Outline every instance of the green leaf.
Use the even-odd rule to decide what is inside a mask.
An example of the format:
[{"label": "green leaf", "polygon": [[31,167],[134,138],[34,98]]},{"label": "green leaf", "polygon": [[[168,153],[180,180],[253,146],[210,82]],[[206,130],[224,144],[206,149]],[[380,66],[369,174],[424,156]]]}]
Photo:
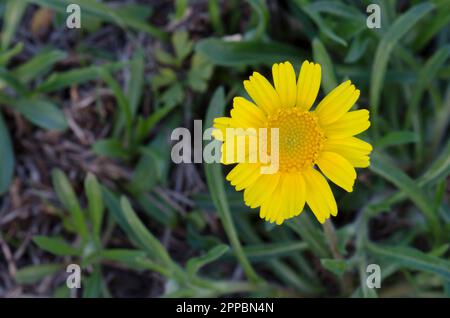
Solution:
[{"label": "green leaf", "polygon": [[156,75],[152,77],[151,82],[152,87],[155,91],[165,86],[167,86],[177,81],[177,76],[173,69],[166,67],[164,67],[159,69],[159,73]]},{"label": "green leaf", "polygon": [[418,158],[422,158],[423,154],[423,147],[422,117],[423,111],[419,107],[423,94],[427,86],[435,79],[438,72],[445,64],[445,63],[450,56],[450,45],[446,45],[435,52],[432,57],[428,59],[424,66],[420,69],[417,80],[409,106],[407,117],[407,122],[412,121],[414,129],[419,139],[417,145],[417,154]]},{"label": "green leaf", "polygon": [[365,35],[361,35],[361,36],[356,37],[352,42],[345,58],[345,63],[349,63],[349,64],[357,62],[365,53],[367,50],[369,42],[369,37],[368,39]]},{"label": "green leaf", "polygon": [[28,96],[29,94],[28,89],[19,81],[17,79],[12,73],[7,70],[3,68],[0,68],[0,90],[4,90],[4,86],[9,86],[14,90],[17,95],[24,96]]},{"label": "green leaf", "polygon": [[206,55],[214,64],[224,66],[255,65],[263,64],[271,66],[273,63],[283,61],[297,61],[304,60],[306,56],[306,53],[292,46],[277,42],[258,42],[252,41],[238,42],[227,41],[214,38],[210,38],[199,41],[196,46],[196,51]]},{"label": "green leaf", "polygon": [[314,4],[312,4],[304,5],[300,4],[301,0],[296,0],[298,1],[295,1],[300,8],[317,24],[321,32],[330,39],[339,44],[345,46],[347,46],[347,42],[343,38],[339,36],[327,25],[320,15],[318,10],[314,7]]},{"label": "green leaf", "polygon": [[348,265],[346,261],[345,260],[337,259],[332,259],[324,258],[326,259],[321,259],[320,261],[323,267],[338,276],[342,276],[347,270],[348,269]]},{"label": "green leaf", "polygon": [[175,83],[166,90],[160,97],[159,103],[160,102],[165,106],[170,107],[174,107],[177,105],[181,104],[184,98],[184,90],[183,86],[179,83]]},{"label": "green leaf", "polygon": [[149,134],[156,124],[157,124],[166,116],[171,113],[171,112],[178,104],[167,104],[152,113],[149,117],[144,119],[140,116],[138,120],[137,131],[137,139],[140,140],[144,139]]},{"label": "green leaf", "polygon": [[263,37],[267,27],[267,25],[269,18],[269,12],[266,4],[264,0],[247,0],[251,6],[256,15],[257,19],[257,24],[251,35],[250,39],[253,40],[261,40]]},{"label": "green leaf", "polygon": [[377,141],[375,147],[379,149],[380,148],[384,148],[392,146],[396,146],[411,143],[415,143],[418,139],[416,133],[409,131],[392,131],[387,134]]},{"label": "green leaf", "polygon": [[104,211],[104,207],[102,194],[100,186],[96,178],[93,174],[89,173],[86,178],[84,184],[85,192],[87,197],[89,214],[92,225],[92,230],[95,237],[99,240],[101,233],[101,228]]},{"label": "green leaf", "polygon": [[379,43],[375,55],[374,62],[372,68],[370,92],[370,102],[372,109],[372,117],[375,122],[374,128],[377,134],[377,128],[378,110],[383,82],[390,55],[399,40],[421,19],[432,11],[434,7],[434,5],[428,2],[416,5],[403,14],[392,24]]},{"label": "green leaf", "polygon": [[244,249],[246,256],[250,259],[254,261],[259,260],[263,262],[270,258],[270,259],[284,256],[288,256],[295,253],[309,249],[308,243],[301,241],[285,241],[287,242],[277,243],[257,244],[245,246]]},{"label": "green leaf", "polygon": [[55,255],[62,256],[79,256],[81,252],[77,249],[72,247],[65,241],[60,238],[37,235],[33,237],[34,243],[40,248]]},{"label": "green leaf", "polygon": [[[89,0],[77,0],[76,2],[82,9],[82,14],[88,17],[96,18],[106,22],[114,23],[123,28],[130,28],[135,30],[144,32],[159,39],[163,40],[167,37],[166,33],[158,28],[151,25],[139,15],[132,14],[134,12],[113,8],[105,3]],[[48,7],[66,14],[66,9],[69,4],[73,3],[73,0],[27,0],[38,5]]]},{"label": "green leaf", "polygon": [[59,50],[51,50],[49,51],[45,51],[38,54],[31,59],[24,63],[19,66],[13,70],[13,75],[19,80],[23,83],[28,83],[30,80],[35,79],[39,76],[45,74],[52,68],[54,64],[61,60],[66,58],[66,53]]},{"label": "green leaf", "polygon": [[188,84],[193,90],[199,92],[203,92],[207,89],[209,80],[213,72],[213,66],[209,60],[202,54],[196,53],[192,59],[191,66],[189,70],[187,78]]},{"label": "green leaf", "polygon": [[45,80],[42,84],[37,87],[36,91],[42,93],[47,93],[55,91],[78,84],[93,80],[99,77],[99,73],[98,69],[101,68],[107,71],[112,72],[116,71],[124,67],[128,63],[122,62],[117,62],[113,63],[107,63],[101,66],[91,66],[72,70],[63,72],[55,72]]},{"label": "green leaf", "polygon": [[3,19],[3,26],[1,36],[1,49],[5,51],[8,47],[13,37],[20,22],[25,11],[27,5],[26,1],[10,0],[6,2],[5,10],[2,15]]},{"label": "green leaf", "polygon": [[221,12],[219,0],[209,0],[208,3],[208,11],[209,19],[215,33],[216,34],[223,34],[224,32],[224,27],[223,23],[221,19]]},{"label": "green leaf", "polygon": [[0,52],[0,66],[3,66],[7,64],[11,59],[22,51],[24,46],[22,42],[19,42],[12,48],[2,52]]},{"label": "green leaf", "polygon": [[144,86],[145,65],[144,62],[144,53],[142,50],[138,50],[135,54],[130,64],[130,79],[128,83],[127,96],[131,110],[133,117],[139,106],[142,97]]},{"label": "green leaf", "polygon": [[325,92],[328,93],[335,88],[338,84],[334,71],[333,64],[329,55],[321,41],[317,38],[315,38],[312,45],[313,49],[313,54],[315,62],[321,64],[322,74],[322,86]]},{"label": "green leaf", "polygon": [[[235,227],[233,221],[226,194],[223,179],[222,169],[220,164],[204,164],[204,168],[207,181],[208,188],[210,192],[212,200],[217,210],[226,233],[236,256],[244,271],[249,279],[255,282],[260,281],[260,279],[249,262],[243,250]],[[214,118],[223,116],[225,105],[225,96],[223,88],[219,87],[215,92],[209,104],[205,120],[206,127],[211,127],[213,123]]]},{"label": "green leaf", "polygon": [[8,128],[5,123],[1,111],[0,112],[0,147],[1,151],[0,160],[0,195],[4,194],[8,190],[13,176],[14,170],[15,161],[14,157],[14,153]]},{"label": "green leaf", "polygon": [[57,195],[59,199],[65,207],[70,213],[75,228],[80,236],[87,242],[88,237],[88,233],[87,226],[85,222],[85,218],[80,206],[78,200],[72,187],[68,179],[64,173],[60,169],[56,169],[52,171],[52,180],[53,186]]},{"label": "green leaf", "polygon": [[68,125],[63,112],[56,106],[52,103],[48,101],[44,100],[22,99],[13,104],[14,109],[18,111],[34,124],[44,129],[60,131],[65,130],[68,126]]},{"label": "green leaf", "polygon": [[119,140],[115,138],[111,138],[107,139],[102,139],[95,142],[92,147],[93,152],[99,155],[101,155],[112,158],[126,159],[128,157],[128,153],[127,151]]},{"label": "green leaf", "polygon": [[15,279],[17,283],[22,284],[33,284],[39,281],[45,277],[55,273],[63,269],[63,265],[57,264],[44,264],[40,265],[34,265],[21,268],[16,272]]},{"label": "green leaf", "polygon": [[416,205],[423,213],[434,235],[439,238],[441,234],[441,227],[437,216],[430,202],[433,202],[428,198],[427,198],[416,182],[382,156],[378,154],[373,154],[371,160],[371,164],[370,169],[374,172],[392,183],[406,194]]},{"label": "green leaf", "polygon": [[228,246],[224,244],[220,244],[211,249],[205,254],[201,256],[193,258],[190,259],[187,263],[186,267],[187,271],[191,276],[196,274],[202,267],[217,260],[229,250]]},{"label": "green leaf", "polygon": [[386,258],[399,263],[404,266],[411,269],[419,270],[439,275],[445,279],[450,281],[450,262],[441,258],[429,255],[420,251],[419,250],[407,247],[398,247],[382,246],[367,242],[366,245],[369,251],[377,256]]},{"label": "green leaf", "polygon": [[103,68],[98,68],[98,72],[101,78],[103,79],[113,92],[122,115],[119,117],[124,117],[128,133],[131,134],[132,123],[133,115],[129,102],[124,93],[118,82],[111,76],[110,72]]},{"label": "green leaf", "polygon": [[147,229],[137,216],[131,206],[128,200],[123,196],[120,201],[122,211],[124,218],[128,224],[129,228],[136,236],[141,244],[143,249],[147,250],[153,256],[157,259],[161,261],[168,266],[173,266],[173,262],[166,249],[154,235],[149,231]]},{"label": "green leaf", "polygon": [[184,60],[192,51],[193,46],[193,42],[189,40],[188,36],[189,36],[187,32],[185,31],[178,31],[173,34],[172,39],[172,44],[174,48],[175,52],[175,55],[177,59],[178,65],[182,65],[181,64]]},{"label": "green leaf", "polygon": [[102,275],[99,267],[97,266],[96,266],[92,274],[86,279],[83,290],[83,298],[96,298],[100,297],[102,289]]},{"label": "green leaf", "polygon": [[99,257],[102,259],[114,261],[122,263],[127,264],[134,261],[139,258],[145,257],[146,253],[145,252],[140,250],[124,249],[107,249],[99,252]]}]

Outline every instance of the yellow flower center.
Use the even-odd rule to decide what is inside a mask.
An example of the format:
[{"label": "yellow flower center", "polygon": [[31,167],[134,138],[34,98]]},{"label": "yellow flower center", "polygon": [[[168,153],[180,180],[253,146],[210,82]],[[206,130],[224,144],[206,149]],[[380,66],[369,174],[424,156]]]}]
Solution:
[{"label": "yellow flower center", "polygon": [[295,108],[282,109],[268,117],[268,128],[279,128],[279,172],[296,172],[312,166],[316,161],[324,143],[325,137],[318,123],[317,117],[313,113]]}]

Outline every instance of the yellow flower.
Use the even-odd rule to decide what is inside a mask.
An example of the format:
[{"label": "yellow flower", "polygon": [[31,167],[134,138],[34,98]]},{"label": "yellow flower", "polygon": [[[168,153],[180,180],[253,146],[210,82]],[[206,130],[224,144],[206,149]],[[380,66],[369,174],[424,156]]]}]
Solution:
[{"label": "yellow flower", "polygon": [[[302,65],[298,80],[291,62],[273,64],[272,71],[274,86],[263,76],[255,71],[249,79],[244,81],[244,87],[252,99],[253,103],[242,97],[234,97],[231,117],[223,117],[214,119],[214,136],[222,141],[222,164],[238,163],[226,177],[238,191],[244,190],[244,202],[252,208],[260,207],[260,217],[268,221],[280,224],[285,220],[301,214],[306,202],[321,224],[332,215],[337,216],[337,205],[333,194],[327,181],[323,175],[348,192],[352,192],[356,176],[355,168],[362,168],[370,166],[369,155],[373,148],[370,144],[353,136],[366,130],[370,126],[368,109],[349,111],[361,94],[349,80],[341,84],[332,91],[311,111],[319,90],[321,79],[321,65],[305,61]],[[226,155],[227,144],[235,141],[227,137],[227,128],[252,128],[259,133],[260,128],[278,128],[279,170],[272,174],[262,174],[261,169],[263,162],[238,161],[233,155],[231,161]],[[249,151],[246,147],[245,159],[249,157]]]}]

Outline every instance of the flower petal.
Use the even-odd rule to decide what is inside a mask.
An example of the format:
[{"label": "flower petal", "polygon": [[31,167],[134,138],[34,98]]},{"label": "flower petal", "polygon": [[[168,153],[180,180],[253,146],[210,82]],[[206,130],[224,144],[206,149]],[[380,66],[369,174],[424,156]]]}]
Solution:
[{"label": "flower petal", "polygon": [[313,104],[317,96],[320,87],[321,77],[321,66],[318,64],[311,63],[307,61],[304,61],[301,68],[297,84],[297,93],[296,106],[304,109],[305,110],[309,110]]},{"label": "flower petal", "polygon": [[254,72],[252,76],[250,76],[249,80],[244,81],[244,86],[246,90],[255,103],[264,110],[266,114],[269,114],[281,106],[280,99],[276,91],[266,78],[257,72]]},{"label": "flower petal", "polygon": [[319,222],[323,224],[330,216],[330,214],[334,216],[337,215],[337,205],[333,194],[327,182],[323,176],[315,169],[311,168],[304,172],[304,176],[306,187],[306,201],[309,206]]},{"label": "flower petal", "polygon": [[327,137],[336,138],[343,138],[352,136],[360,133],[368,129],[370,125],[369,118],[369,111],[364,109],[360,110],[352,111],[345,114],[338,120],[330,124],[322,127],[324,130]]},{"label": "flower petal", "polygon": [[305,195],[306,191],[305,184],[302,174],[298,173],[299,174],[289,174],[286,178],[284,185],[285,196],[285,200],[288,206],[288,214],[286,218],[290,218],[298,215],[302,212],[305,204]]},{"label": "flower petal", "polygon": [[282,108],[283,107],[294,107],[296,103],[297,94],[296,75],[293,67],[290,62],[283,62],[285,63],[274,64],[272,68],[273,79],[276,90],[280,98]]},{"label": "flower petal", "polygon": [[323,149],[325,151],[329,151],[334,152],[340,155],[349,161],[354,167],[359,168],[364,168],[370,166],[370,160],[369,155],[373,149],[370,144],[362,140],[355,137],[346,137],[348,138],[337,139],[329,138],[326,142]]},{"label": "flower petal", "polygon": [[236,191],[239,191],[250,186],[259,178],[260,174],[260,165],[253,163],[240,163],[234,167],[228,174],[226,178],[236,189]]},{"label": "flower petal", "polygon": [[333,152],[322,152],[317,160],[317,164],[326,177],[339,186],[348,192],[352,192],[354,183],[356,178],[356,172],[352,165],[346,159],[339,155]]},{"label": "flower petal", "polygon": [[261,174],[257,180],[244,191],[244,200],[246,204],[252,208],[255,208],[259,206],[264,202],[266,198],[271,196],[277,185],[280,179],[280,173],[274,174]]},{"label": "flower petal", "polygon": [[321,125],[327,125],[332,123],[336,121],[349,111],[359,97],[360,93],[350,81],[346,81],[338,86],[325,97],[318,105],[315,111],[319,117],[319,121]]},{"label": "flower petal", "polygon": [[263,111],[254,104],[246,99],[242,97],[235,97],[233,100],[233,108],[230,112],[234,127],[247,128],[257,128],[265,126],[266,117]]}]

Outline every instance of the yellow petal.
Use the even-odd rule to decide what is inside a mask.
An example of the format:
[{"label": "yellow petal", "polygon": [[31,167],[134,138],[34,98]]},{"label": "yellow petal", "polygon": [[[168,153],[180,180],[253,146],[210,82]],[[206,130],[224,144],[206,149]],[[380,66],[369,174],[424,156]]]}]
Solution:
[{"label": "yellow petal", "polygon": [[306,201],[308,205],[320,223],[324,223],[326,219],[330,218],[330,214],[334,216],[337,215],[337,205],[333,194],[327,182],[323,176],[315,169],[311,168],[304,172],[304,176],[306,187]]},{"label": "yellow petal", "polygon": [[256,181],[251,185],[245,189],[244,194],[244,200],[246,204],[252,208],[256,208],[262,204],[266,198],[271,196],[274,190],[278,184],[280,177],[280,173],[274,174],[264,174],[260,175]]},{"label": "yellow petal", "polygon": [[319,118],[319,123],[322,125],[328,125],[342,117],[346,113],[347,113],[357,100],[359,97],[360,93],[350,81],[346,81],[337,87],[332,91],[320,102],[315,111]]},{"label": "yellow petal", "polygon": [[305,110],[309,110],[313,104],[317,96],[320,87],[321,77],[321,68],[319,64],[315,64],[311,62],[304,61],[301,68],[297,84],[297,95],[296,106],[301,108]]},{"label": "yellow petal", "polygon": [[254,72],[252,76],[250,76],[249,80],[244,81],[244,86],[246,90],[255,103],[264,110],[266,114],[269,114],[281,106],[280,99],[276,91],[266,78],[257,72]]},{"label": "yellow petal", "polygon": [[288,205],[288,214],[286,218],[291,218],[291,217],[299,215],[303,210],[305,202],[305,192],[306,194],[305,183],[302,174],[299,173],[295,174],[289,174],[285,182],[284,186],[285,186],[284,190],[286,194],[285,199]]},{"label": "yellow petal", "polygon": [[368,129],[370,125],[369,118],[369,111],[364,109],[360,110],[352,111],[345,114],[338,120],[328,125],[323,126],[323,128],[327,137],[336,138],[343,138],[352,136],[360,133]]},{"label": "yellow petal", "polygon": [[317,160],[317,164],[326,177],[337,185],[341,187],[348,192],[352,192],[354,183],[356,178],[356,172],[352,165],[344,158],[336,153],[332,152],[322,152]]},{"label": "yellow petal", "polygon": [[329,138],[326,142],[323,149],[325,151],[329,151],[334,152],[340,155],[349,161],[353,166],[357,168],[362,168],[370,166],[370,160],[369,155],[373,149],[370,144],[362,140],[355,137],[346,137],[348,138],[337,139]]},{"label": "yellow petal", "polygon": [[289,61],[284,63],[274,64],[272,68],[272,71],[275,88],[280,98],[282,108],[283,107],[294,107],[296,102],[297,94],[296,75],[293,66]]},{"label": "yellow petal", "polygon": [[246,99],[242,97],[235,97],[233,100],[233,108],[230,113],[233,120],[235,127],[247,128],[251,127],[256,128],[263,127],[266,121],[266,117],[263,111],[254,104]]},{"label": "yellow petal", "polygon": [[244,163],[240,163],[234,167],[226,177],[227,180],[235,187],[237,191],[239,191],[253,184],[257,180],[260,175],[260,164]]},{"label": "yellow petal", "polygon": [[269,198],[267,196],[261,205],[260,212],[260,217],[271,223],[275,222],[279,225],[283,223],[284,219],[283,212],[283,203],[284,205],[282,194],[282,190],[283,192],[282,185],[283,181],[281,177],[280,180],[272,193]]}]

